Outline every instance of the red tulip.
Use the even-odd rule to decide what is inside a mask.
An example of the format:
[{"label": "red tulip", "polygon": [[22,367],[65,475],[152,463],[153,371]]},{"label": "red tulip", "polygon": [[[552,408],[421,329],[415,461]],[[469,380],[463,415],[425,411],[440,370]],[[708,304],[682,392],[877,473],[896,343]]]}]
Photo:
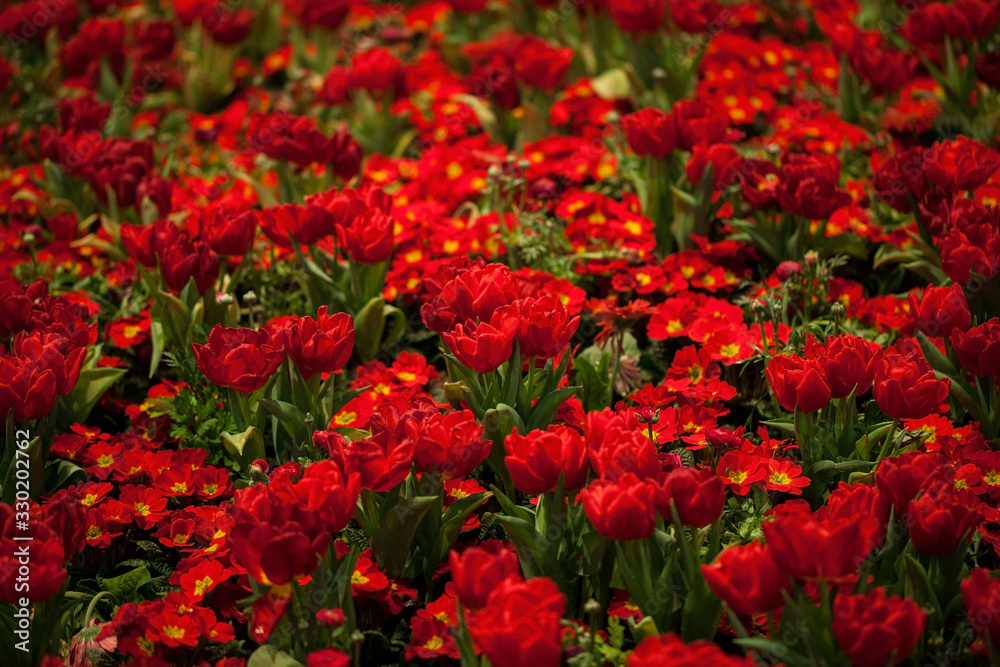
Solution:
[{"label": "red tulip", "polygon": [[997,609],[1000,604],[1000,572],[980,567],[973,570],[968,578],[961,582],[961,592],[971,626],[981,638],[988,638],[993,646],[1000,646],[1000,614]]},{"label": "red tulip", "polygon": [[840,161],[834,156],[790,155],[784,159],[777,191],[779,203],[786,212],[812,219],[827,218],[837,209],[847,205],[852,201],[848,192],[839,189]]},{"label": "red tulip", "polygon": [[721,516],[725,500],[725,485],[722,478],[710,468],[699,468],[681,467],[670,471],[658,485],[655,501],[657,510],[669,524],[672,520],[671,503],[675,506],[681,523],[686,526],[701,527],[709,525]]},{"label": "red tulip", "polygon": [[449,560],[458,598],[466,609],[476,611],[486,606],[490,594],[499,587],[509,578],[521,579],[519,561],[516,554],[506,549],[492,552],[480,547],[471,547],[459,553],[453,549],[449,555]]},{"label": "red tulip", "polygon": [[971,326],[971,316],[965,293],[960,285],[955,284],[949,287],[927,287],[919,298],[912,292],[908,295],[910,310],[914,318],[914,328],[931,337],[948,336],[956,329],[964,332]]},{"label": "red tulip", "polygon": [[475,615],[470,624],[470,631],[474,640],[495,667],[521,667],[528,664],[539,667],[556,667],[560,662],[562,647],[561,618],[565,610],[566,599],[552,580],[540,577],[525,581],[508,578],[490,594],[486,607]]},{"label": "red tulip", "polygon": [[836,399],[847,398],[853,390],[859,396],[867,392],[872,386],[877,365],[883,354],[883,349],[877,344],[857,336],[846,334],[827,338],[824,350],[821,346],[807,342],[806,351],[806,358],[823,358],[826,366],[826,376],[831,392],[831,398]]},{"label": "red tulip", "polygon": [[671,633],[666,633],[656,636],[650,636],[642,640],[626,661],[626,667],[749,667],[753,667],[757,664],[752,656],[740,657],[725,653],[718,644],[700,639],[686,645],[678,635]]},{"label": "red tulip", "polygon": [[352,317],[346,313],[336,313],[329,315],[327,306],[321,306],[315,319],[308,317],[299,318],[283,329],[284,341],[288,354],[301,373],[304,379],[308,380],[317,373],[331,373],[340,369],[347,363],[353,349],[355,334]]},{"label": "red tulip", "polygon": [[506,307],[496,311],[488,322],[457,324],[453,331],[444,333],[443,337],[449,348],[463,365],[479,373],[485,373],[495,370],[512,356],[514,339],[520,324],[520,317],[514,307]]},{"label": "red tulip", "polygon": [[221,210],[216,208],[204,211],[199,219],[199,237],[208,244],[211,249],[220,255],[241,257],[248,252],[252,245],[257,230],[260,211],[250,210],[237,214]]},{"label": "red tulip", "polygon": [[924,628],[926,613],[913,600],[887,595],[884,588],[876,587],[866,595],[838,595],[834,601],[833,608],[834,615],[832,629],[838,643],[853,664],[858,667],[883,667],[888,664],[898,665],[904,662],[916,644]]},{"label": "red tulip", "polygon": [[218,277],[220,268],[219,256],[204,241],[198,240],[192,242],[183,240],[164,250],[160,258],[161,273],[164,281],[173,292],[181,292],[193,277],[198,293],[204,294],[213,284]]},{"label": "red tulip", "polygon": [[23,422],[43,417],[53,410],[57,396],[57,378],[52,370],[44,368],[29,360],[13,358],[3,354],[0,358],[0,414],[6,416],[13,407],[13,418],[15,422]]},{"label": "red tulip", "polygon": [[550,426],[547,431],[535,430],[522,437],[516,431],[506,437],[504,443],[507,454],[505,462],[516,488],[528,494],[541,494],[556,489],[560,475],[564,475],[565,491],[576,491],[584,486],[589,470],[587,448],[582,436],[573,428],[566,426]]},{"label": "red tulip", "polygon": [[797,357],[778,356],[771,359],[765,372],[766,377],[780,404],[788,411],[816,412],[826,406],[831,398],[831,389],[826,377],[826,369],[821,360],[808,360]]},{"label": "red tulip", "polygon": [[775,563],[768,548],[755,541],[743,546],[732,546],[723,550],[712,564],[701,566],[702,573],[713,592],[723,600],[738,614],[749,618],[755,614],[777,610],[784,605],[782,592],[790,586],[788,574]]},{"label": "red tulip", "polygon": [[908,514],[903,518],[909,529],[909,535],[914,547],[917,551],[926,555],[944,557],[952,555],[960,546],[968,542],[970,532],[979,521],[979,514],[970,506],[977,503],[975,496],[967,497],[972,492],[967,491],[963,494],[955,489],[953,484],[939,480],[909,503]]},{"label": "red tulip", "polygon": [[517,304],[521,317],[517,337],[522,357],[535,357],[541,359],[553,358],[565,349],[579,324],[580,316],[570,317],[569,311],[557,295],[545,294],[536,299],[530,298],[520,300]]},{"label": "red tulip", "polygon": [[652,484],[641,480],[632,473],[625,473],[612,482],[603,480],[597,480],[588,485],[580,494],[586,515],[599,533],[608,539],[617,540],[630,540],[643,539],[653,535],[656,519],[654,498],[656,489]]},{"label": "red tulip", "polygon": [[251,394],[263,386],[284,360],[285,352],[279,341],[275,341],[267,329],[256,330],[248,328],[225,328],[217,324],[209,334],[207,345],[191,344],[199,370],[212,382],[218,386],[232,388],[245,394]]},{"label": "red tulip", "polygon": [[608,8],[612,18],[625,31],[631,33],[654,33],[662,30],[667,7],[666,0],[617,0],[608,4]]},{"label": "red tulip", "polygon": [[886,354],[876,366],[873,394],[879,407],[888,417],[895,419],[921,419],[935,412],[947,397],[950,389],[950,382],[948,378],[938,379],[927,362],[919,354],[906,357],[896,354]]},{"label": "red tulip", "polygon": [[918,451],[912,451],[882,460],[875,471],[874,478],[886,508],[894,507],[897,518],[908,514],[910,503],[922,489],[928,487],[933,479],[944,476],[947,472],[947,468],[943,462],[933,455]]},{"label": "red tulip", "polygon": [[638,156],[650,156],[656,159],[662,159],[674,150],[676,141],[674,126],[669,115],[655,108],[649,107],[622,117],[622,123],[630,147]]},{"label": "red tulip", "polygon": [[970,372],[979,377],[993,377],[1000,376],[1000,318],[994,317],[978,327],[972,328],[965,332],[960,329],[954,330],[951,334],[951,342],[963,367]]}]

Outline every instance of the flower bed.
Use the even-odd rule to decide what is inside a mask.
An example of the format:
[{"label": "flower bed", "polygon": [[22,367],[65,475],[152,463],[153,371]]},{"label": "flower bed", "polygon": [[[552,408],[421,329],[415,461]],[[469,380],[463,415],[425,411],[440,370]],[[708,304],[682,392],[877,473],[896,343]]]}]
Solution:
[{"label": "flower bed", "polygon": [[996,119],[1000,105],[1000,5],[990,0],[921,3],[481,0],[407,2],[27,0],[0,8],[0,214],[0,413],[6,425],[0,477],[0,664],[7,666],[339,667],[349,665],[573,666],[720,665],[1000,665],[1000,157]]}]

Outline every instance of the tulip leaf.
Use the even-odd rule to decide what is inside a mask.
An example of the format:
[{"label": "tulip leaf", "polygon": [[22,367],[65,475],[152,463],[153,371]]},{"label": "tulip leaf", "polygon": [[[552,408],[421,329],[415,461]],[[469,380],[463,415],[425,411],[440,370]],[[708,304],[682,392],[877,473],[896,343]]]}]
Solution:
[{"label": "tulip leaf", "polygon": [[166,347],[167,337],[164,328],[162,320],[156,316],[151,319],[151,330],[150,328],[152,350],[150,364],[149,378],[153,378],[160,363]]},{"label": "tulip leaf", "polygon": [[540,399],[533,409],[526,425],[526,432],[538,429],[546,428],[552,422],[556,415],[560,405],[580,388],[579,386],[570,386],[552,392]]},{"label": "tulip leaf", "polygon": [[602,99],[610,101],[629,98],[631,94],[631,82],[626,71],[622,68],[613,68],[602,73],[591,79],[590,84],[595,94]]},{"label": "tulip leaf", "polygon": [[307,442],[309,439],[305,424],[305,414],[294,405],[280,400],[261,398],[258,403],[261,407],[278,420],[289,434],[300,444]]},{"label": "tulip leaf", "polygon": [[254,426],[250,426],[244,432],[235,434],[223,433],[220,438],[225,448],[241,466],[245,470],[255,459],[264,459],[265,451],[263,436],[260,430]]},{"label": "tulip leaf", "polygon": [[56,459],[51,461],[46,465],[44,474],[45,478],[45,483],[44,487],[46,493],[52,493],[65,488],[68,488],[80,482],[85,482],[88,478],[88,473],[83,469],[77,465],[65,459]]},{"label": "tulip leaf", "polygon": [[419,496],[402,500],[390,510],[375,530],[370,539],[370,546],[380,569],[390,576],[399,576],[410,554],[410,547],[417,529],[423,518],[439,499],[438,496]]},{"label": "tulip leaf", "polygon": [[80,374],[76,384],[66,399],[66,405],[69,413],[67,417],[74,423],[81,423],[85,422],[93,407],[104,394],[115,382],[126,374],[127,369],[119,368],[100,367],[84,369]]},{"label": "tulip leaf", "polygon": [[264,644],[256,649],[247,661],[246,667],[304,667],[295,658],[271,644]]},{"label": "tulip leaf", "polygon": [[432,550],[432,561],[437,562],[442,561],[454,545],[468,516],[488,500],[493,495],[487,492],[474,494],[455,501],[446,509],[442,517],[442,523],[434,542]]},{"label": "tulip leaf", "polygon": [[531,523],[516,516],[498,515],[498,519],[510,540],[515,546],[525,577],[531,578],[548,574],[549,569],[543,566],[548,553],[548,541],[536,531]]},{"label": "tulip leaf", "polygon": [[958,377],[958,373],[953,364],[943,355],[935,344],[919,329],[914,332],[924,356],[933,369],[943,373],[953,378]]},{"label": "tulip leaf", "polygon": [[533,511],[527,508],[521,507],[516,504],[495,486],[491,486],[491,490],[501,506],[503,510],[507,515],[519,518],[534,525],[535,520],[535,516]]},{"label": "tulip leaf", "polygon": [[355,349],[362,360],[366,362],[372,360],[379,349],[385,325],[386,315],[384,308],[385,302],[381,297],[374,297],[364,305],[355,318],[355,328],[356,332]]}]

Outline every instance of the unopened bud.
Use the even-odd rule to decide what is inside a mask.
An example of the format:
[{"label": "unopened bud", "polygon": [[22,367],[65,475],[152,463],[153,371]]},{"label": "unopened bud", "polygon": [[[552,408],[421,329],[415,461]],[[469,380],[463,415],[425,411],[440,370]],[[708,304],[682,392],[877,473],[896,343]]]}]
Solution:
[{"label": "unopened bud", "polygon": [[316,619],[319,624],[329,627],[336,627],[340,625],[345,621],[345,613],[340,609],[327,608],[319,610],[316,614]]},{"label": "unopened bud", "polygon": [[640,422],[646,424],[657,424],[660,418],[660,409],[649,406],[640,406],[637,411],[637,416]]},{"label": "unopened bud", "polygon": [[802,267],[799,263],[792,261],[783,261],[778,266],[776,270],[776,275],[779,280],[783,281],[787,280],[791,277],[800,274],[802,271]]},{"label": "unopened bud", "polygon": [[806,264],[811,266],[818,262],[819,256],[817,252],[811,250],[806,253],[804,259]]},{"label": "unopened bud", "polygon": [[832,314],[836,318],[842,318],[846,313],[846,308],[843,303],[837,301],[832,304],[831,309]]},{"label": "unopened bud", "polygon": [[255,292],[251,290],[247,292],[243,295],[243,299],[244,303],[251,304],[257,302],[258,298]]},{"label": "unopened bud", "polygon": [[445,397],[450,406],[457,410],[463,409],[462,403],[465,398],[465,393],[467,388],[464,382],[444,382],[444,391]]},{"label": "unopened bud", "polygon": [[226,292],[216,292],[216,303],[219,305],[229,305],[234,303],[234,296]]},{"label": "unopened bud", "polygon": [[251,480],[257,483],[267,483],[267,476],[269,469],[268,463],[262,459],[255,459],[250,465],[248,471]]}]

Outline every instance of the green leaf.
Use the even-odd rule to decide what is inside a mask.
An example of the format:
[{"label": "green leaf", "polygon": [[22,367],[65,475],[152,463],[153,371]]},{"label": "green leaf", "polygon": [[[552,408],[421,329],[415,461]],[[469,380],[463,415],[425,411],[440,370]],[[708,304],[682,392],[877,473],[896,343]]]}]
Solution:
[{"label": "green leaf", "polygon": [[280,400],[262,398],[258,402],[260,406],[279,421],[288,433],[300,444],[308,442],[309,438],[305,423],[305,414],[294,405]]},{"label": "green leaf", "polygon": [[152,352],[150,366],[149,378],[153,378],[160,363],[166,346],[166,336],[162,321],[158,318],[153,318],[151,325],[151,334]]},{"label": "green leaf", "polygon": [[553,421],[560,405],[580,388],[579,386],[570,386],[552,392],[540,399],[532,410],[531,415],[526,424],[526,431],[530,431],[545,428]]},{"label": "green leaf", "polygon": [[303,667],[301,663],[288,654],[269,643],[258,647],[248,659],[246,667]]},{"label": "green leaf", "polygon": [[221,434],[221,440],[225,448],[244,470],[256,459],[263,459],[265,455],[264,441],[262,432],[256,426],[250,426],[244,432],[235,434],[225,433]]},{"label": "green leaf", "polygon": [[438,501],[438,496],[419,496],[405,499],[392,508],[380,523],[370,539],[370,546],[380,568],[390,576],[399,576],[410,554],[410,547],[417,529],[423,518]]},{"label": "green leaf", "polygon": [[66,404],[68,408],[70,423],[81,423],[85,422],[93,407],[104,394],[115,382],[126,374],[128,369],[101,367],[86,369],[80,372],[79,378],[74,388],[67,397]]},{"label": "green leaf", "polygon": [[362,361],[369,361],[374,358],[380,346],[386,321],[385,302],[381,297],[375,297],[370,300],[359,312],[355,318],[355,349]]},{"label": "green leaf", "polygon": [[488,500],[493,495],[490,493],[477,493],[455,501],[445,510],[442,519],[442,524],[434,543],[432,553],[433,561],[438,562],[443,560],[455,543],[468,516]]},{"label": "green leaf", "polygon": [[591,79],[590,83],[596,95],[605,100],[613,100],[629,98],[631,93],[631,84],[627,72],[622,68],[613,68]]},{"label": "green leaf", "polygon": [[515,516],[499,515],[498,519],[510,540],[515,546],[524,573],[527,578],[545,575],[548,569],[543,565],[546,557],[548,541],[536,531],[533,525],[524,519]]},{"label": "green leaf", "polygon": [[88,478],[87,472],[75,464],[65,459],[57,459],[49,462],[45,468],[45,493],[51,493],[69,487],[81,482],[85,482]]},{"label": "green leaf", "polygon": [[121,605],[127,602],[140,602],[142,597],[138,595],[138,589],[152,579],[147,567],[141,566],[120,576],[108,579],[104,579],[101,583],[102,588],[112,594]]}]

